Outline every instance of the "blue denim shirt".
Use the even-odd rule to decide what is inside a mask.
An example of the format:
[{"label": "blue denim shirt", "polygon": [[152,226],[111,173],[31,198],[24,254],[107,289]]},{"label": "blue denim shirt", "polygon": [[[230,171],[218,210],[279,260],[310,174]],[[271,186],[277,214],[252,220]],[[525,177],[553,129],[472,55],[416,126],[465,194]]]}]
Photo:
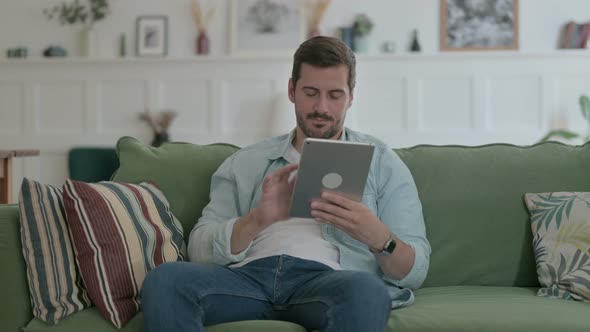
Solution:
[{"label": "blue denim shirt", "polygon": [[[367,246],[349,236],[344,232],[330,225],[321,224],[321,230],[324,238],[338,248],[340,255],[340,264],[343,269],[365,271],[376,275],[383,279],[388,287],[394,308],[408,305],[414,302],[414,295],[411,289],[416,289],[423,283],[429,267],[430,245],[426,237],[421,205],[413,178],[407,167],[392,149],[378,139],[346,128],[341,138],[346,141],[372,143],[375,147],[373,158],[362,201],[399,238],[415,250],[415,261],[411,270],[402,280],[395,280],[383,274],[374,255],[370,252]],[[204,208],[202,216],[190,234],[188,249],[189,259],[195,262],[211,262],[222,265],[239,262],[246,257],[249,247],[235,256],[231,252],[231,237],[234,224],[240,216],[245,215],[258,204],[262,193],[262,183],[265,176],[288,164],[288,153],[295,131],[290,134],[269,139],[242,149],[226,159],[212,177],[210,199],[210,203]]]}]

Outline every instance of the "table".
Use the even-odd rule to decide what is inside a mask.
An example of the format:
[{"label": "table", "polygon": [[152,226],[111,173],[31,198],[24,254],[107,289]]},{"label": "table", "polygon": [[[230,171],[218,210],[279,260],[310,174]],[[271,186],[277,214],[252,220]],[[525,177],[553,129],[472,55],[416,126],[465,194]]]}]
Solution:
[{"label": "table", "polygon": [[7,204],[12,203],[12,159],[16,157],[38,156],[40,152],[34,149],[26,150],[0,150],[0,204]]}]

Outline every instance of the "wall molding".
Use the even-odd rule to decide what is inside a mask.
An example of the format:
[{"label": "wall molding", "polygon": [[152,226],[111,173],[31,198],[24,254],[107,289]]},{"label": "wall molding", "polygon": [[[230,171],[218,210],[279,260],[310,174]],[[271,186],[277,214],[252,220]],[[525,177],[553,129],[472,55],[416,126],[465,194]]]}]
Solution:
[{"label": "wall molding", "polygon": [[[64,156],[71,147],[83,145],[113,146],[120,136],[133,136],[147,143],[152,139],[149,128],[138,120],[138,113],[144,110],[175,109],[178,113],[171,130],[172,139],[202,144],[225,142],[243,146],[291,128],[295,122],[286,89],[292,58],[285,56],[218,56],[204,57],[149,59],[84,59],[80,58],[50,59],[0,60],[0,149],[19,148],[37,148],[42,151],[38,161],[23,162],[18,176],[41,177],[41,182],[63,182]],[[457,53],[434,55],[402,55],[358,56],[358,82],[353,105],[348,114],[347,126],[375,135],[395,148],[420,144],[453,144],[476,145],[498,142],[530,144],[542,137],[552,123],[567,120],[571,130],[585,130],[577,103],[578,96],[583,93],[590,94],[590,51],[558,51],[544,54],[528,54],[516,52]]]}]

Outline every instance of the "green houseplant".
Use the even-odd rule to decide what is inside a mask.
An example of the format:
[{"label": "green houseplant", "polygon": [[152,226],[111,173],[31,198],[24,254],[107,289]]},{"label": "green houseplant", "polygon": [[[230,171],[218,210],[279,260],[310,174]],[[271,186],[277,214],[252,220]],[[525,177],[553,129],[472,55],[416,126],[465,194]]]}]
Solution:
[{"label": "green houseplant", "polygon": [[79,24],[83,26],[81,41],[81,54],[84,56],[93,56],[96,52],[96,38],[94,30],[94,25],[98,22],[104,20],[110,13],[110,7],[109,0],[75,0],[71,2],[65,2],[55,6],[43,10],[43,12],[49,20],[58,19],[62,25],[75,25]]},{"label": "green houseplant", "polygon": [[571,140],[579,138],[582,138],[584,143],[585,142],[590,140],[590,98],[586,95],[581,95],[579,98],[580,111],[587,124],[587,127],[585,135],[579,134],[568,130],[562,129],[552,130],[543,137],[540,141],[547,141],[556,138],[561,138],[567,140]]},{"label": "green houseplant", "polygon": [[355,36],[365,37],[369,35],[372,30],[374,26],[374,25],[371,19],[365,14],[357,14],[354,21],[353,26],[353,32]]},{"label": "green houseplant", "polygon": [[86,0],[84,5],[80,0],[74,0],[73,2],[60,4],[53,7],[44,9],[43,12],[47,18],[51,20],[57,17],[62,25],[74,25],[79,23],[85,25],[91,25],[104,19],[105,19],[110,12],[108,0]]}]

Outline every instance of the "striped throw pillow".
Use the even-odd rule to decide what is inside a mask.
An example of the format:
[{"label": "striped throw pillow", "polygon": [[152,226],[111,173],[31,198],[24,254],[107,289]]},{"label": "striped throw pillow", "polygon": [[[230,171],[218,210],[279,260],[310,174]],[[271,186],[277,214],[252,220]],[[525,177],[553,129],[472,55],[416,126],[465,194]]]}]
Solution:
[{"label": "striped throw pillow", "polygon": [[180,223],[170,211],[168,202],[161,191],[153,183],[145,182],[138,185],[112,182],[103,182],[92,184],[67,179],[64,188],[64,203],[78,265],[90,298],[104,317],[119,329],[138,312],[140,307],[140,292],[143,281],[148,272],[164,262],[183,260],[184,247],[183,234]]},{"label": "striped throw pillow", "polygon": [[25,178],[22,183],[19,198],[21,239],[23,254],[27,268],[27,276],[34,316],[39,319],[49,324],[56,324],[62,319],[91,305],[90,301],[84,288],[77,267],[66,222],[61,189],[57,187],[47,185]]}]

